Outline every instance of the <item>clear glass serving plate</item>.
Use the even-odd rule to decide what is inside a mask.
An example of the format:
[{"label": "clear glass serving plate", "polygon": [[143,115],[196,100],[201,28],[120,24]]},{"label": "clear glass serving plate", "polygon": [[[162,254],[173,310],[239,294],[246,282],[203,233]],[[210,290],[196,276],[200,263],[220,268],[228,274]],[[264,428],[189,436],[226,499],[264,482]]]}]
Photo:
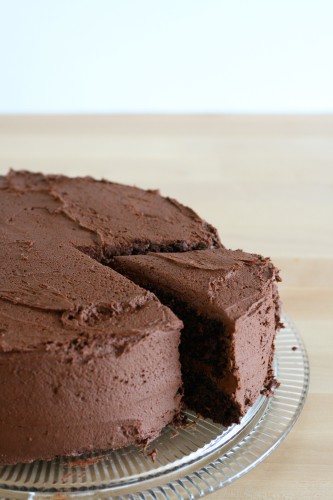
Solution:
[{"label": "clear glass serving plate", "polygon": [[185,412],[190,423],[184,428],[176,429],[170,425],[165,428],[160,436],[144,451],[135,447],[129,447],[114,451],[77,458],[63,458],[48,462],[39,461],[29,464],[10,466],[0,466],[0,499],[48,499],[58,500],[81,497],[92,499],[119,498],[140,499],[194,499],[222,488],[252,469],[273,451],[285,437],[294,425],[304,405],[309,385],[309,364],[305,347],[295,328],[285,316],[283,320],[285,326],[276,337],[275,371],[281,384],[270,399],[262,395],[239,424],[226,428],[201,417],[190,411]]}]

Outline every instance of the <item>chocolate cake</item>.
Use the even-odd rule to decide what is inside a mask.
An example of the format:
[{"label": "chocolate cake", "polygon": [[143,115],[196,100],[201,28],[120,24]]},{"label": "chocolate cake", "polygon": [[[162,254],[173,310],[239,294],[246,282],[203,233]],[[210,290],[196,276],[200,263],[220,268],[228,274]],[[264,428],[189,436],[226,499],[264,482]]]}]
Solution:
[{"label": "chocolate cake", "polygon": [[158,193],[89,178],[71,178],[12,171],[0,180],[0,464],[18,463],[120,447],[132,444],[143,445],[155,438],[164,426],[175,419],[185,404],[207,416],[226,424],[237,422],[257,396],[263,385],[271,386],[273,378],[271,363],[275,328],[274,313],[278,298],[275,288],[276,271],[269,261],[256,256],[224,249],[215,230],[190,209]]}]

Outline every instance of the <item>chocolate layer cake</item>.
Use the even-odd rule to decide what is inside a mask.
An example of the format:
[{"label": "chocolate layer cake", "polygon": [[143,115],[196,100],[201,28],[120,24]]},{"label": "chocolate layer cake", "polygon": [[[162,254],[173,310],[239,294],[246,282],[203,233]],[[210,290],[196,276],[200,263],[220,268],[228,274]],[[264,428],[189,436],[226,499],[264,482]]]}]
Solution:
[{"label": "chocolate layer cake", "polygon": [[265,385],[271,385],[274,376],[272,368],[274,346],[273,342],[279,319],[279,306],[276,291],[277,272],[270,260],[238,250],[232,251],[221,248],[181,253],[151,253],[143,256],[115,257],[113,267],[133,281],[154,292],[163,303],[169,306],[185,324],[181,336],[180,355],[184,388],[184,400],[186,405],[204,416],[226,425],[237,422],[254,402]]},{"label": "chocolate layer cake", "polygon": [[[16,463],[137,444],[142,445],[156,437],[164,426],[178,416],[183,406],[182,394],[185,389],[185,402],[208,416],[227,423],[236,422],[257,396],[259,383],[273,379],[270,362],[272,354],[274,299],[272,293],[275,270],[269,263],[254,256],[224,250],[215,229],[201,219],[190,209],[158,193],[89,178],[71,178],[12,171],[0,180],[0,463]],[[251,379],[248,343],[253,339],[260,378]],[[224,272],[226,259],[251,271],[241,272],[231,280],[233,269]],[[221,396],[215,407],[210,400],[197,401],[213,390]],[[154,267],[155,280],[148,280],[142,269]],[[180,276],[181,297],[174,292],[175,274]],[[206,295],[204,273],[212,283],[211,295]],[[179,317],[185,321],[181,344],[182,378],[179,357],[180,333],[184,325]],[[236,292],[247,284],[257,291],[252,293]],[[234,389],[226,390],[229,371]],[[262,338],[261,358],[258,353],[258,338]],[[195,289],[190,283],[196,279],[202,284]],[[216,365],[212,373],[208,369],[209,363]],[[193,261],[201,261],[202,265],[190,266]],[[230,283],[235,294],[227,294]],[[160,295],[161,301],[151,292],[150,288]],[[144,283],[147,289],[142,288],[134,282]],[[130,280],[122,274],[134,274]],[[228,296],[234,305],[228,308]]]}]

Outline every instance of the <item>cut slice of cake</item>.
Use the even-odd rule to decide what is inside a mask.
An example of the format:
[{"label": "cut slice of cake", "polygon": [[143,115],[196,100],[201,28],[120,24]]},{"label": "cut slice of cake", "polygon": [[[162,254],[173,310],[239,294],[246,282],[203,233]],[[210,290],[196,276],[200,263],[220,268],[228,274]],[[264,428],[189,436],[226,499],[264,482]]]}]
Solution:
[{"label": "cut slice of cake", "polygon": [[154,292],[162,302],[170,307],[184,323],[181,339],[180,353],[184,388],[184,400],[187,406],[201,414],[225,425],[237,423],[256,399],[265,386],[271,387],[274,379],[272,367],[275,334],[279,320],[279,302],[276,285],[279,280],[278,272],[269,259],[237,250],[232,250],[218,249],[165,254],[151,253],[144,256],[115,257],[112,265],[115,269],[136,283]]}]

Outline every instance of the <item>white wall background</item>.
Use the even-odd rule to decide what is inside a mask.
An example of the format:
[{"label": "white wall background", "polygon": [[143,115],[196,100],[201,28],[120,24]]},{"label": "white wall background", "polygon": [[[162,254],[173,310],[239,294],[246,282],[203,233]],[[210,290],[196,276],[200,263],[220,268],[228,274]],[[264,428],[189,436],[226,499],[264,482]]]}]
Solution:
[{"label": "white wall background", "polygon": [[0,0],[0,113],[125,112],[235,112],[282,113],[333,112],[333,0]]}]

